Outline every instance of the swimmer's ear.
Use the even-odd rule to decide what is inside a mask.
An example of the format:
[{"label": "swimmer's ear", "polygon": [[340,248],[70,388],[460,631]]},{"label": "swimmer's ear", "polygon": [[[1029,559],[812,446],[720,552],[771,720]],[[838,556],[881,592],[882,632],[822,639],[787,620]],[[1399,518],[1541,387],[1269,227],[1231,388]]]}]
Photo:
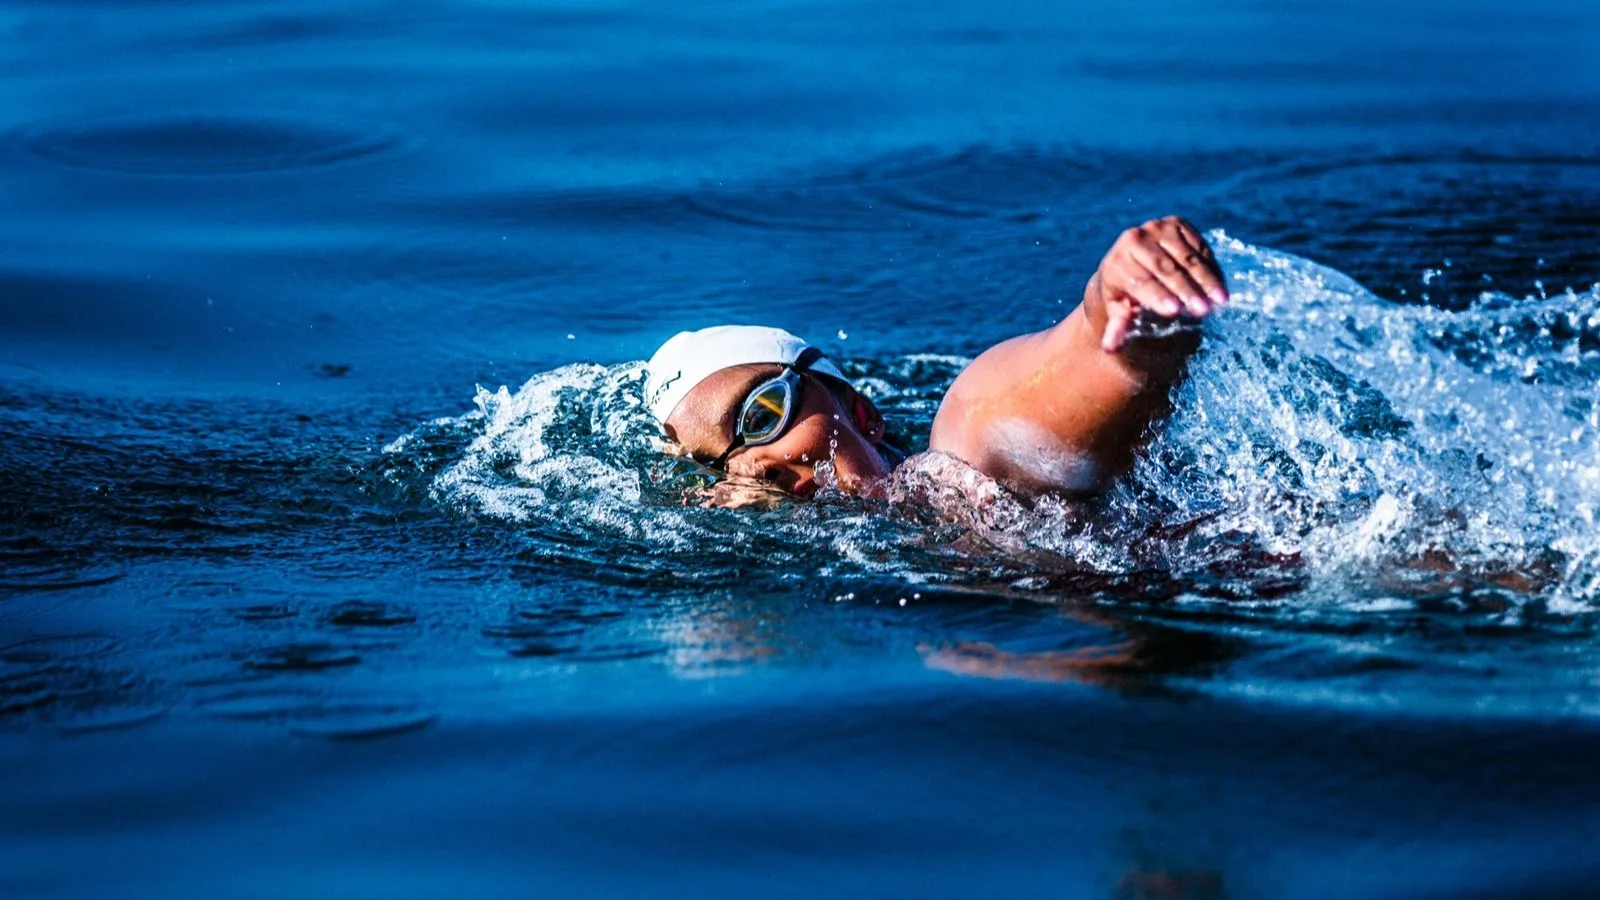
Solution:
[{"label": "swimmer's ear", "polygon": [[852,417],[858,430],[873,443],[880,443],[883,439],[887,428],[882,415],[871,402],[853,390],[850,393],[850,403],[852,410]]}]

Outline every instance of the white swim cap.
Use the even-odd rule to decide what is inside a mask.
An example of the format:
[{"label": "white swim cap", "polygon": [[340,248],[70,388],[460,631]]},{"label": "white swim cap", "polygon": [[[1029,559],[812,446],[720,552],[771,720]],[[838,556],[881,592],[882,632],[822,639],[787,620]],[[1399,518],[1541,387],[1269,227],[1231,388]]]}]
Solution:
[{"label": "white swim cap", "polygon": [[[791,365],[812,346],[789,332],[773,327],[738,325],[725,325],[678,333],[663,344],[647,363],[644,390],[645,401],[658,424],[663,424],[684,397],[706,378],[718,371],[736,365],[772,363]],[[849,383],[841,371],[824,356],[811,364],[808,370]]]}]

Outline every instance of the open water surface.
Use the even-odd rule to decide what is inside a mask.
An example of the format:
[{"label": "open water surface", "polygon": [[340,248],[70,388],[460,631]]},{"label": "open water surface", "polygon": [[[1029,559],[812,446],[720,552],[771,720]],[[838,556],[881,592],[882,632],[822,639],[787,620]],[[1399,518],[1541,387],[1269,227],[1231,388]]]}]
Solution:
[{"label": "open water surface", "polygon": [[[0,838],[0,897],[1040,896],[1167,897],[1591,897],[1600,874],[1600,530],[1600,8],[1589,2],[1089,3],[346,3],[13,3],[0,8]],[[731,320],[780,324],[824,344],[916,443],[962,362],[997,340],[1059,320],[1118,229],[1173,211],[1211,230],[1238,300],[1214,321],[1171,418],[1134,472],[1095,503],[1023,502],[929,458],[899,472],[887,503],[831,498],[759,512],[698,509],[681,474],[656,456],[639,402],[640,360],[675,330]]]}]

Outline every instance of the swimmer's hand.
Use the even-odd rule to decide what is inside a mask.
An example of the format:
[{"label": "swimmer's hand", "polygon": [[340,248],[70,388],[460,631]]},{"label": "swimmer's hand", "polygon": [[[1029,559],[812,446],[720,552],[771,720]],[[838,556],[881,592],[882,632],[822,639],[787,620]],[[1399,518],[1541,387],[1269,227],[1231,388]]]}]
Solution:
[{"label": "swimmer's hand", "polygon": [[[1136,323],[1148,322],[1152,317],[1171,322],[1202,319],[1229,299],[1225,279],[1208,244],[1191,223],[1180,217],[1170,216],[1123,231],[1102,260],[1085,293],[1084,311],[1099,338],[1102,349],[1109,353],[1123,352],[1131,336],[1140,336],[1135,330]],[[1151,337],[1183,330],[1157,327]]]}]

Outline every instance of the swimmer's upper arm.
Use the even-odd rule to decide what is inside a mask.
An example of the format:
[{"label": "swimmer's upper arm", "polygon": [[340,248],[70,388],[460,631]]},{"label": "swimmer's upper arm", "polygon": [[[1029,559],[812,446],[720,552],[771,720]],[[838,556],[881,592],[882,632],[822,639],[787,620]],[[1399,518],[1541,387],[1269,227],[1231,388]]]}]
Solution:
[{"label": "swimmer's upper arm", "polygon": [[1123,231],[1084,288],[1084,300],[1066,319],[1050,329],[1008,340],[983,353],[957,377],[936,415],[929,449],[952,454],[996,479],[1025,490],[1091,490],[1129,465],[1151,419],[1165,410],[1169,386],[1183,373],[1185,359],[1198,347],[1198,334],[1190,328],[1159,339],[1131,338],[1132,325],[1143,314],[1169,319],[1181,314],[1202,319],[1228,298],[1223,276],[1208,245],[1189,222],[1169,216]]},{"label": "swimmer's upper arm", "polygon": [[958,376],[941,403],[930,435],[930,449],[953,455],[999,481],[1026,491],[1090,491],[1102,486],[1104,480],[1126,468],[1151,417],[1163,404],[1168,379],[1157,378],[1122,354],[1105,351],[1082,306],[1049,330],[1007,340],[980,355]]}]

